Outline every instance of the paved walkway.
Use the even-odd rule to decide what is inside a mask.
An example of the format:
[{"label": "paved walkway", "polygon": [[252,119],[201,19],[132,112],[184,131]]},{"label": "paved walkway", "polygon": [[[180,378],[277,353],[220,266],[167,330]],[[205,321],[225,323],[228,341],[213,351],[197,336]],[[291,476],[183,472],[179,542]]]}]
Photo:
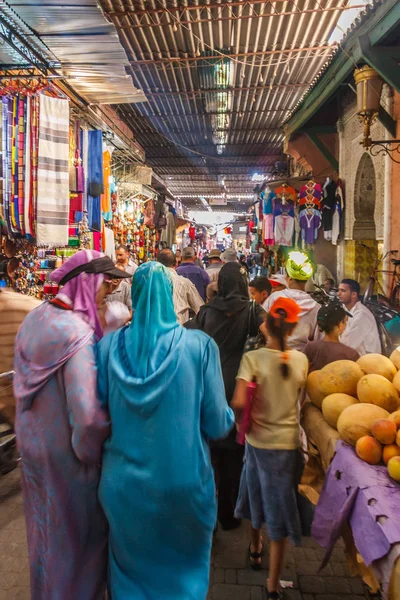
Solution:
[{"label": "paved walkway", "polygon": [[[283,579],[293,581],[294,587],[285,591],[285,600],[364,600],[372,598],[359,579],[351,577],[347,567],[342,547],[335,548],[330,564],[318,575],[318,568],[324,552],[311,539],[304,539],[304,547],[291,550]],[[21,493],[19,483],[19,471],[16,470],[0,478],[0,600],[29,600],[29,572],[25,528]],[[211,583],[209,600],[263,600],[263,586],[267,575],[266,571],[256,572],[248,569],[246,553],[248,545],[246,529],[243,525],[241,529],[231,532],[218,532],[215,539],[212,561]],[[263,561],[267,565],[268,557]]]}]

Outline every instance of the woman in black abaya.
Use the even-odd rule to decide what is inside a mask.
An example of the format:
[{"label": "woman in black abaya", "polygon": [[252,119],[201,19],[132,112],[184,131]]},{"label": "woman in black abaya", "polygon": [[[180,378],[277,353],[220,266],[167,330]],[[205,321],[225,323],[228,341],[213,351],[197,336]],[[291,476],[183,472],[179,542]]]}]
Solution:
[{"label": "woman in black abaya", "polygon": [[[196,317],[184,325],[188,328],[202,330],[215,340],[219,348],[221,364],[227,400],[230,405],[233,396],[237,375],[247,338],[257,336],[260,325],[264,322],[265,313],[261,307],[250,300],[248,286],[247,271],[238,263],[231,262],[224,265],[219,273],[217,294],[210,303],[202,307]],[[243,459],[243,446],[236,443],[236,433],[234,429],[226,440],[212,444],[212,458],[215,471],[218,491],[218,519],[222,528],[226,530],[236,528],[240,523],[234,516],[234,510],[236,505]]]}]

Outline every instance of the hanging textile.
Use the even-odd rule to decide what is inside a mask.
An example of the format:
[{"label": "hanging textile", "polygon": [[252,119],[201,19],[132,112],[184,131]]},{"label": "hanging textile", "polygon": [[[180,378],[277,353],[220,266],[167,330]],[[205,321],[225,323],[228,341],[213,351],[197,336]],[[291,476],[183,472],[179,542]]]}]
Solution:
[{"label": "hanging textile", "polygon": [[294,223],[294,217],[287,214],[282,214],[275,217],[274,237],[276,245],[291,247],[293,243]]},{"label": "hanging textile", "polygon": [[305,244],[314,244],[318,237],[318,231],[321,224],[321,215],[320,211],[313,209],[309,209],[300,213],[300,223],[302,239]]},{"label": "hanging textile", "polygon": [[25,145],[26,110],[26,99],[19,97],[18,104],[18,195],[17,199],[18,207],[18,223],[19,230],[22,235],[25,235],[25,225],[24,220],[25,208],[24,204],[25,182],[25,151],[24,153]]},{"label": "hanging textile", "polygon": [[34,96],[31,100],[31,108],[32,114],[30,126],[31,160],[30,185],[29,214],[29,218],[30,228],[33,236],[36,237],[37,217],[38,178],[38,163],[39,141],[39,114],[40,96]]},{"label": "hanging textile", "polygon": [[327,241],[331,241],[332,239],[333,215],[335,207],[336,197],[336,183],[328,177],[323,187],[322,214],[322,223],[324,231],[324,237]]},{"label": "hanging textile", "polygon": [[341,226],[344,208],[344,193],[342,184],[341,180],[338,180],[336,189],[335,198],[335,204],[333,212],[332,225],[332,244],[337,245],[341,230]]},{"label": "hanging textile", "polygon": [[31,177],[30,173],[31,169],[31,125],[30,127],[31,119],[31,98],[29,95],[26,99],[25,143],[24,154],[25,173],[24,186],[24,197],[23,208],[25,232],[27,236],[32,234],[31,226],[29,214],[31,193]]},{"label": "hanging textile", "polygon": [[88,222],[90,229],[101,231],[101,212],[100,195],[104,192],[103,175],[103,162],[102,133],[100,130],[90,130],[88,133],[88,177],[87,200]]},{"label": "hanging textile", "polygon": [[104,191],[101,197],[101,207],[103,219],[106,221],[110,221],[112,219],[111,202],[111,187],[110,183],[111,171],[111,153],[108,149],[103,152],[103,171]]},{"label": "hanging textile", "polygon": [[69,104],[67,100],[40,95],[38,167],[37,210],[37,244],[68,245],[69,191]]}]

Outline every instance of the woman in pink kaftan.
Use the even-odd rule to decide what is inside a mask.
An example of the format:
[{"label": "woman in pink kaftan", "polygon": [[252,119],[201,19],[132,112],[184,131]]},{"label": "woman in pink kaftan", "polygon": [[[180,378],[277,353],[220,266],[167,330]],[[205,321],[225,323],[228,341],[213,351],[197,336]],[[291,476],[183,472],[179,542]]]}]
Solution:
[{"label": "woman in pink kaftan", "polygon": [[97,374],[95,358],[95,342],[103,335],[97,312],[108,290],[107,277],[125,277],[125,272],[115,269],[112,261],[97,252],[80,251],[52,274],[54,280],[65,285],[54,301],[44,303],[26,317],[16,338],[14,391],[17,403],[16,431],[18,447],[21,455],[22,479],[30,565],[32,600],[104,600],[107,564],[107,524],[97,498],[102,448],[103,443],[109,433],[108,414],[101,408],[97,395]]}]

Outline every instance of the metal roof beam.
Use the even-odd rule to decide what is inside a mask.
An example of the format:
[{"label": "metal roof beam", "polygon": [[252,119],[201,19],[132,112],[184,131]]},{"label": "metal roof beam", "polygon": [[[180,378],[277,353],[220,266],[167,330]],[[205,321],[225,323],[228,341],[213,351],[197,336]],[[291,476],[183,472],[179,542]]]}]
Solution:
[{"label": "metal roof beam", "polygon": [[[149,14],[159,14],[170,13],[174,14],[181,13],[217,9],[222,10],[237,7],[242,7],[258,5],[264,5],[268,4],[271,8],[275,5],[284,4],[288,1],[286,0],[270,0],[267,4],[266,0],[226,0],[228,1],[217,3],[213,2],[203,5],[183,5],[185,4],[172,5],[162,8],[151,8],[131,11],[110,11],[106,12],[106,16],[117,16],[122,17],[130,14],[134,15]],[[338,6],[337,10],[342,10],[344,9]],[[364,9],[365,4],[361,5]]]},{"label": "metal roof beam", "polygon": [[376,70],[388,84],[400,93],[400,67],[399,69],[400,52],[400,48],[373,48],[367,35],[359,36],[359,40],[362,56],[369,66]]},{"label": "metal roof beam", "polygon": [[264,56],[271,56],[287,54],[296,54],[304,52],[308,52],[326,50],[334,50],[337,46],[336,42],[335,44],[331,44],[294,48],[274,49],[263,51],[259,51],[232,53],[221,53],[209,56],[207,55],[203,56],[179,57],[167,57],[156,59],[151,59],[131,60],[130,62],[132,66],[137,66],[159,64],[168,64],[176,62],[178,63],[205,62],[212,60],[217,62],[233,58],[242,58]]},{"label": "metal roof beam", "polygon": [[[17,30],[2,17],[0,15],[0,37],[12,48],[27,62],[33,67],[34,67],[44,76],[50,73],[52,74],[56,74],[54,70],[60,67],[60,63],[56,62],[52,63],[47,61],[40,53],[36,51],[34,47],[25,40],[23,35],[17,32]],[[16,64],[13,68],[19,68]]]},{"label": "metal roof beam", "polygon": [[[252,12],[247,15],[234,15],[231,10],[229,16],[217,16],[219,17],[210,16],[206,18],[190,18],[186,20],[176,17],[171,20],[171,15],[167,12],[160,14],[158,21],[148,20],[152,17],[150,11],[139,13],[135,11],[115,12],[106,12],[105,14],[112,19],[118,19],[126,17],[136,17],[137,23],[122,24],[118,24],[118,29],[131,29],[129,30],[141,29],[145,27],[154,28],[177,24],[175,25],[186,27],[190,25],[206,23],[225,22],[241,20],[247,20],[289,16],[317,13],[330,13],[336,11],[344,11],[359,8],[365,8],[365,4],[358,5],[307,9],[303,10],[291,10],[279,12],[261,13]],[[205,9],[209,9],[209,5],[196,7],[201,13]],[[224,8],[229,7],[226,4]],[[221,5],[216,6],[221,7]]]},{"label": "metal roof beam", "polygon": [[343,50],[339,51],[333,61],[295,110],[287,122],[284,128],[287,139],[306,124],[309,120],[330,98],[344,81],[351,75],[355,68],[363,59],[359,39],[362,35],[368,35],[371,45],[377,45],[400,22],[400,2],[396,0],[386,0],[381,4],[377,6],[374,12],[351,33],[342,45]]},{"label": "metal roof beam", "polygon": [[[303,82],[305,83],[287,84],[263,85],[264,86],[235,87],[225,88],[197,89],[181,91],[179,90],[166,90],[147,88],[143,88],[144,94],[152,96],[180,95],[185,96],[201,96],[208,93],[217,92],[242,92],[246,91],[263,92],[268,90],[283,89],[292,89],[296,90],[300,88],[308,88],[311,84],[311,82]],[[229,114],[229,111],[216,113],[217,114]]]}]

